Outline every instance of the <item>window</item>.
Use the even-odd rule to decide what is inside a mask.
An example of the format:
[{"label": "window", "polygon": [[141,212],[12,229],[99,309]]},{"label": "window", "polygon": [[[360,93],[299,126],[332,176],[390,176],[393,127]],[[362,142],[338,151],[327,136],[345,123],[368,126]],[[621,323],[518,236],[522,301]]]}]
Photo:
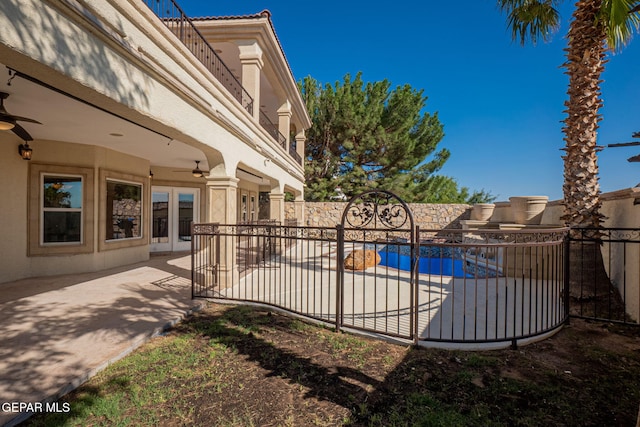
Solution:
[{"label": "window", "polygon": [[42,218],[41,241],[44,244],[82,243],[83,208],[83,181],[81,176],[51,175],[43,174],[42,179]]},{"label": "window", "polygon": [[243,223],[247,222],[247,195],[242,193],[241,198],[241,204],[240,215],[241,213],[240,221]]},{"label": "window", "polygon": [[170,241],[169,236],[169,200],[170,192],[161,192],[153,191],[152,196],[152,243],[167,243]]},{"label": "window", "polygon": [[74,255],[92,253],[94,249],[94,181],[94,169],[85,167],[56,165],[40,163],[31,163],[29,170],[28,226],[28,256]]},{"label": "window", "polygon": [[107,180],[106,187],[106,240],[113,240],[133,238],[140,238],[142,235],[142,185],[111,180]]},{"label": "window", "polygon": [[251,194],[250,197],[250,221],[252,222],[256,221],[256,198],[255,194]]}]

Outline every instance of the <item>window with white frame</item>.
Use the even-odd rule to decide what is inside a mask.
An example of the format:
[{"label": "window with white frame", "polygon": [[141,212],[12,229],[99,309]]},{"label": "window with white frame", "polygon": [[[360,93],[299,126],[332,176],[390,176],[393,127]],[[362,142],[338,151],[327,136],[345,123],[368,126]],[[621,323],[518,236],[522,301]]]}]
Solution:
[{"label": "window with white frame", "polygon": [[81,243],[83,234],[83,180],[82,176],[43,174],[41,183],[42,195],[41,201],[42,227],[40,231],[42,244],[52,244]]},{"label": "window with white frame", "polygon": [[132,183],[107,179],[106,187],[106,240],[113,240],[135,238],[141,238],[143,225],[142,220],[142,185],[137,183]]}]

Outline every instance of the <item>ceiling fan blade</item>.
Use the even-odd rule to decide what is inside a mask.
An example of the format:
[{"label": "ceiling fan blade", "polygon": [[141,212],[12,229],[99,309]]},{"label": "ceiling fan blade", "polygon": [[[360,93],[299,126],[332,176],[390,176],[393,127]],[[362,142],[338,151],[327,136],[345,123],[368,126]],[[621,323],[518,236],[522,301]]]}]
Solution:
[{"label": "ceiling fan blade", "polygon": [[15,126],[10,130],[13,132],[18,136],[25,141],[33,141],[33,139],[29,133],[21,126],[19,124],[15,124]]},{"label": "ceiling fan blade", "polygon": [[34,119],[18,116],[9,115],[14,120],[18,121],[22,121],[39,124],[43,124],[42,123]]},{"label": "ceiling fan blade", "polygon": [[4,92],[0,92],[0,118],[6,121],[12,121],[14,122],[18,120],[20,121],[24,121],[33,123],[42,124],[42,123],[34,119],[19,116],[15,116],[9,113],[4,106],[4,100],[8,98],[9,94]]}]

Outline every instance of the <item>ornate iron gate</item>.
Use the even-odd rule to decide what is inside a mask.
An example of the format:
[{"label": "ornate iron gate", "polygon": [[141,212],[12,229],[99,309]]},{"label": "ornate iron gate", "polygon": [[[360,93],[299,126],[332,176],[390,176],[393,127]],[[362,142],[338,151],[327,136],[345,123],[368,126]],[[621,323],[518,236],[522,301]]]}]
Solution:
[{"label": "ornate iron gate", "polygon": [[[381,333],[414,340],[416,336],[416,304],[417,296],[415,282],[417,260],[416,256],[415,227],[413,216],[407,204],[391,192],[378,190],[372,190],[356,196],[349,201],[343,213],[341,223],[338,228],[338,292],[337,310],[340,326]],[[381,264],[382,260],[379,253],[390,245],[409,256],[410,267],[406,269],[395,269]]]}]

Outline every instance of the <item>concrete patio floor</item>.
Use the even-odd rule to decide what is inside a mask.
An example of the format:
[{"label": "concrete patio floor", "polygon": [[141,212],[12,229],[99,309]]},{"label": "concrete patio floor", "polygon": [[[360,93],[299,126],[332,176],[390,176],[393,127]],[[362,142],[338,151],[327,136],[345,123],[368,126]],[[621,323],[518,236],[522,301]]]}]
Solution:
[{"label": "concrete patio floor", "polygon": [[[191,274],[190,255],[152,256],[148,262],[92,273],[25,279],[0,285],[0,312],[2,316],[0,329],[0,404],[17,402],[30,403],[55,400],[78,386],[103,368],[123,357],[203,304],[191,299]],[[0,425],[14,425],[28,417],[26,413],[14,413],[6,406],[0,412]]]}]

